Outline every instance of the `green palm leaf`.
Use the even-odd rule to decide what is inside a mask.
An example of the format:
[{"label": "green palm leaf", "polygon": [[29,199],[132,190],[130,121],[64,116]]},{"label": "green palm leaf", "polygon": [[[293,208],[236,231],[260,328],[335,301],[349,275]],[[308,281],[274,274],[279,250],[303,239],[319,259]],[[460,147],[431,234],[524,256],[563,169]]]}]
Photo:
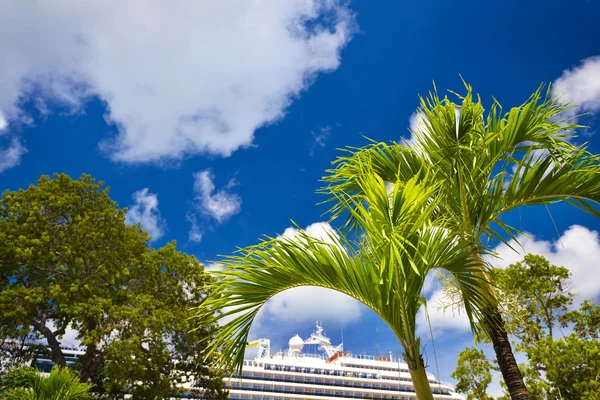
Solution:
[{"label": "green palm leaf", "polygon": [[3,381],[0,385],[0,399],[13,400],[24,400],[28,399],[43,400],[80,400],[93,398],[92,394],[89,392],[93,385],[80,382],[77,373],[67,368],[62,369],[55,365],[48,376],[46,376],[36,369],[27,367],[17,368],[10,371],[3,377]]},{"label": "green palm leaf", "polygon": [[207,357],[216,354],[219,365],[241,369],[245,348],[252,323],[261,307],[272,297],[283,291],[300,286],[316,286],[335,290],[357,299],[378,314],[390,327],[399,338],[417,390],[426,398],[432,398],[419,349],[419,339],[415,337],[417,312],[422,303],[421,292],[426,275],[433,268],[444,268],[458,281],[474,307],[467,310],[471,314],[478,314],[488,304],[481,296],[479,278],[473,274],[481,268],[478,262],[470,257],[465,244],[451,235],[441,219],[437,219],[435,225],[431,222],[438,205],[433,195],[438,188],[426,179],[414,177],[406,181],[386,182],[367,165],[359,165],[356,174],[356,184],[362,196],[340,196],[339,200],[352,216],[358,234],[355,242],[331,232],[326,240],[316,239],[299,229],[294,237],[268,238],[258,245],[241,249],[237,255],[227,257],[223,262],[224,270],[216,273],[218,278],[212,293],[198,310],[199,318],[213,318],[215,322],[226,318],[231,320],[221,325],[219,332],[211,341]]},{"label": "green palm leaf", "polygon": [[[403,146],[397,144],[373,143],[361,149],[349,149],[349,153],[338,159],[324,180],[328,184],[321,192],[326,194],[333,218],[343,218],[343,228],[351,230],[358,226],[353,212],[347,212],[350,198],[360,198],[364,195],[359,184],[361,165],[367,165],[386,182],[405,182],[413,178],[422,181],[425,177],[435,185],[435,212],[431,213],[432,223],[444,220],[444,225],[456,239],[472,246],[468,251],[480,266],[476,281],[464,287],[466,279],[455,283],[469,317],[485,321],[483,327],[492,337],[502,366],[510,366],[511,370],[503,369],[504,377],[518,384],[509,388],[515,397],[527,398],[524,385],[504,332],[496,300],[490,294],[483,255],[491,251],[489,238],[510,245],[511,240],[517,241],[519,231],[503,222],[501,218],[504,213],[521,206],[530,205],[547,205],[560,201],[564,201],[595,216],[600,216],[600,212],[589,203],[600,203],[600,159],[587,151],[586,146],[575,147],[570,141],[573,137],[572,131],[580,126],[559,118],[568,106],[552,95],[550,88],[539,87],[527,101],[505,113],[496,99],[486,116],[480,99],[473,96],[471,87],[465,84],[467,91],[466,96],[458,96],[459,104],[440,97],[435,91],[422,100],[418,112],[423,120],[410,142]],[[485,316],[479,313],[481,298],[489,301],[488,311]],[[480,285],[480,295],[473,291],[476,283]]]}]

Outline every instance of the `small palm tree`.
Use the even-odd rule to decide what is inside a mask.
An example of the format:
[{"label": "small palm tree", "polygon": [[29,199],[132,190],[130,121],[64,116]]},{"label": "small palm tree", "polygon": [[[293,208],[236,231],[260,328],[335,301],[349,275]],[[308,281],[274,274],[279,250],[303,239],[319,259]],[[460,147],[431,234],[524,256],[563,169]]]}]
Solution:
[{"label": "small palm tree", "polygon": [[354,240],[332,233],[325,239],[314,238],[299,229],[294,237],[269,238],[258,245],[241,249],[239,255],[227,257],[224,261],[224,270],[217,273],[217,282],[211,294],[198,310],[199,317],[217,320],[228,317],[233,320],[222,325],[208,347],[210,354],[218,354],[218,363],[240,370],[243,362],[244,350],[251,325],[259,310],[270,298],[287,289],[302,286],[316,286],[332,289],[357,299],[375,312],[388,324],[400,341],[418,398],[428,400],[433,398],[420,349],[420,340],[416,335],[416,315],[423,302],[421,292],[426,275],[432,268],[443,268],[462,286],[465,300],[470,304],[470,312],[477,313],[486,302],[481,296],[481,277],[473,273],[481,267],[470,260],[464,244],[449,235],[443,218],[433,218],[439,205],[433,196],[438,188],[426,180],[415,179],[404,181],[385,182],[367,165],[363,165],[356,181],[364,195],[356,198],[347,197],[339,199],[352,214],[357,230]]},{"label": "small palm tree", "polygon": [[[466,245],[472,261],[480,265],[482,297],[488,298],[489,304],[480,325],[491,338],[502,374],[512,399],[530,399],[514,357],[498,304],[488,287],[482,252],[491,252],[493,239],[510,245],[510,239],[515,240],[520,232],[501,220],[504,214],[522,206],[533,205],[546,205],[563,201],[596,216],[600,215],[587,201],[598,203],[600,199],[600,165],[598,156],[588,153],[585,145],[578,147],[572,144],[570,131],[579,126],[558,119],[567,106],[548,92],[544,95],[541,87],[522,105],[503,115],[501,106],[495,101],[486,117],[480,99],[473,99],[471,87],[467,85],[467,95],[459,98],[460,105],[439,97],[435,92],[426,99],[422,99],[418,115],[421,121],[410,142],[403,145],[395,143],[374,143],[363,148],[348,149],[349,155],[339,158],[325,179],[330,185],[323,190],[333,204],[330,210],[334,217],[345,216],[345,231],[352,231],[358,224],[353,213],[347,213],[348,199],[367,197],[358,180],[364,165],[369,165],[380,178],[387,182],[405,182],[426,179],[434,183],[435,191],[431,194],[437,205],[433,217],[443,219],[451,235]],[[465,299],[465,306],[469,315],[469,300]],[[460,293],[461,284],[456,283]]]},{"label": "small palm tree", "polygon": [[68,368],[61,368],[54,366],[49,375],[45,376],[36,369],[29,367],[22,367],[13,369],[3,376],[0,385],[0,399],[7,400],[80,400],[93,398],[90,390],[93,385],[80,382],[76,373]]}]

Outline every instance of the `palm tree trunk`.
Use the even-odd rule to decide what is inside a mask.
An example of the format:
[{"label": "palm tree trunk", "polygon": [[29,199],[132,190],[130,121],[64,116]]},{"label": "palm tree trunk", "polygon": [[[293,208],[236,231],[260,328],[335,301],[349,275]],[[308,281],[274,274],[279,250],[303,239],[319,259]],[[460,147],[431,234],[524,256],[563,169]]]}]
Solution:
[{"label": "palm tree trunk", "polygon": [[409,368],[409,370],[414,387],[416,394],[418,400],[434,400],[433,394],[424,368],[418,368],[417,370],[413,370]]},{"label": "palm tree trunk", "polygon": [[489,282],[489,278],[485,269],[481,256],[477,254],[475,257],[481,263],[482,267],[478,274],[483,280],[480,294],[488,300],[488,312],[483,313],[484,316],[481,322],[485,330],[490,337],[495,351],[497,361],[510,396],[512,400],[530,400],[530,396],[525,384],[514,355],[505,327],[505,323],[501,314],[493,288]]},{"label": "palm tree trunk", "polygon": [[509,393],[512,400],[530,400],[530,396],[525,385],[523,378],[513,353],[511,345],[505,328],[504,321],[497,307],[489,311],[489,315],[484,319],[483,323],[487,326],[487,330],[491,338],[501,372]]},{"label": "palm tree trunk", "polygon": [[420,338],[412,343],[408,349],[405,349],[405,353],[403,353],[403,357],[408,366],[411,377],[418,400],[434,400],[433,394],[429,382],[426,372],[424,362],[419,351]]}]

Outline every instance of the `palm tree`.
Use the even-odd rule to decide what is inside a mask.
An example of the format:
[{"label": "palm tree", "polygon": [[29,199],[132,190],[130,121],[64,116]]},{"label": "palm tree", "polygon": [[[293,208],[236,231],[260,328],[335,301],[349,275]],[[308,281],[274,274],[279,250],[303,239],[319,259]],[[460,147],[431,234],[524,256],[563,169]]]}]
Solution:
[{"label": "palm tree", "polygon": [[66,368],[61,368],[55,365],[49,375],[45,376],[39,371],[30,367],[22,367],[13,369],[3,376],[0,385],[0,399],[7,400],[80,400],[93,398],[90,392],[89,392],[93,385],[80,382],[76,372]]},{"label": "palm tree", "polygon": [[[421,98],[421,105],[417,113],[420,119],[419,128],[409,143],[399,144],[373,143],[363,148],[348,148],[348,154],[338,159],[325,178],[329,185],[322,192],[328,195],[332,206],[330,210],[334,218],[345,216],[343,230],[350,231],[358,226],[353,213],[347,213],[347,199],[367,197],[356,178],[365,165],[369,165],[380,178],[387,182],[404,182],[427,179],[435,183],[436,209],[432,216],[443,219],[451,234],[467,246],[471,261],[478,264],[482,295],[490,301],[478,325],[491,339],[503,377],[512,399],[530,399],[514,357],[497,301],[489,288],[482,251],[490,251],[494,241],[509,244],[521,232],[501,220],[504,214],[521,206],[550,204],[563,201],[596,216],[600,215],[587,201],[598,203],[600,199],[600,171],[599,158],[587,151],[585,145],[578,147],[570,143],[571,131],[579,126],[558,119],[567,106],[551,94],[550,89],[544,94],[541,87],[522,105],[503,114],[501,106],[495,100],[486,117],[480,99],[473,100],[471,87],[465,84],[468,93],[464,97],[458,96],[460,106],[445,98],[441,100],[435,91],[425,99]],[[471,304],[466,300],[465,305],[468,313]],[[461,283],[455,284],[461,290]]]},{"label": "palm tree", "polygon": [[332,233],[325,238],[317,239],[299,229],[293,237],[268,238],[257,245],[241,249],[238,255],[230,256],[223,261],[224,270],[217,273],[218,278],[211,294],[198,310],[198,316],[216,321],[227,318],[232,320],[221,325],[216,336],[211,339],[208,355],[217,354],[218,364],[240,370],[251,325],[259,310],[270,298],[287,289],[302,286],[316,286],[332,289],[359,300],[380,316],[391,328],[402,345],[404,359],[408,365],[418,399],[433,400],[420,347],[420,340],[416,335],[416,315],[423,302],[421,292],[426,275],[432,268],[443,268],[461,285],[465,299],[475,320],[479,315],[479,310],[488,303],[482,296],[480,277],[473,273],[481,267],[470,260],[464,244],[449,235],[443,218],[433,218],[439,205],[434,196],[438,188],[425,179],[385,182],[367,165],[363,165],[355,180],[363,195],[358,198],[347,197],[338,199],[352,214],[357,230],[354,240]]}]

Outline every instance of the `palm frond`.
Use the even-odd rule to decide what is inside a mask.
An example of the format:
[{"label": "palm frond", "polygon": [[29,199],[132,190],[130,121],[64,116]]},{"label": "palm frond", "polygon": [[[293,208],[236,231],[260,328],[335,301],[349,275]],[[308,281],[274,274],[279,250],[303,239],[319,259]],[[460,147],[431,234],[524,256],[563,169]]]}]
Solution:
[{"label": "palm frond", "polygon": [[44,376],[40,371],[30,367],[24,367],[16,368],[10,371],[3,377],[3,381],[0,385],[0,398],[4,399],[21,400],[29,399],[76,400],[81,400],[94,398],[90,391],[93,385],[85,383],[81,383],[76,372],[67,368],[61,368],[54,366],[48,376]]},{"label": "palm frond", "polygon": [[[457,275],[457,279],[469,275],[470,262],[464,244],[452,237],[444,227],[434,226],[430,223],[436,204],[431,200],[435,187],[425,180],[420,182],[417,176],[405,182],[397,181],[391,186],[372,171],[362,171],[356,183],[364,195],[360,198],[342,196],[341,200],[351,211],[362,236],[355,244],[344,237],[331,232],[326,240],[316,239],[299,229],[293,237],[269,238],[258,245],[241,249],[239,254],[224,259],[224,270],[216,273],[218,278],[212,293],[198,310],[199,316],[216,320],[232,319],[221,325],[219,332],[209,345],[208,355],[217,354],[218,364],[241,368],[244,350],[252,323],[261,307],[272,297],[283,291],[300,286],[317,286],[338,291],[354,298],[369,307],[388,323],[406,350],[414,344],[417,312],[422,303],[420,294],[425,277],[431,268],[447,268]],[[473,279],[469,278],[464,284],[469,288]]]}]

